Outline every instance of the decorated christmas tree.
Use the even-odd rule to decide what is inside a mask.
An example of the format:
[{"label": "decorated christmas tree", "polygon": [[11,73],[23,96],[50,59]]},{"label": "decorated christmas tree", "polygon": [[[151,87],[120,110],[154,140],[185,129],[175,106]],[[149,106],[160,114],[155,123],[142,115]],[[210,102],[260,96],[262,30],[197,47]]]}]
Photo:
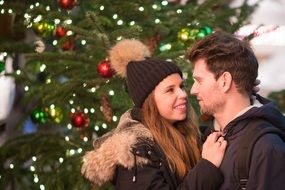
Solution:
[{"label": "decorated christmas tree", "polygon": [[282,113],[285,114],[285,90],[281,90],[279,91],[275,91],[271,92],[268,96],[268,98],[275,102]]},{"label": "decorated christmas tree", "polygon": [[[0,149],[0,189],[91,189],[91,184],[80,175],[81,159],[84,153],[92,148],[92,141],[98,137],[115,128],[118,122],[120,115],[132,106],[124,80],[116,76],[108,60],[108,49],[119,40],[126,38],[136,38],[144,42],[150,49],[154,57],[173,60],[181,67],[184,72],[188,87],[192,86],[191,67],[184,57],[185,51],[194,42],[217,30],[222,30],[233,33],[247,22],[256,5],[248,5],[246,1],[238,7],[230,7],[231,0],[180,1],[152,0],[119,1],[103,0],[71,0],[5,1],[1,0],[0,5],[0,22],[1,26],[0,37],[0,50],[1,54],[0,67],[1,75],[7,77],[11,76],[15,78],[16,82],[25,93],[20,103],[24,108],[24,116],[15,129],[18,133],[3,144]],[[7,60],[12,59],[15,63],[19,54],[24,56],[24,64],[16,68],[14,72],[5,71]],[[100,189],[112,189],[112,185],[106,185]],[[34,130],[27,130],[30,126]]]}]

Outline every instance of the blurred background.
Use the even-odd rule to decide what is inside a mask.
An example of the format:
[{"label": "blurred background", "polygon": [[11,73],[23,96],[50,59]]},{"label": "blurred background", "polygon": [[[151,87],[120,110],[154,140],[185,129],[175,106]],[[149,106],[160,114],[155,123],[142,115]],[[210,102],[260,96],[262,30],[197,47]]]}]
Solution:
[{"label": "blurred background", "polygon": [[[250,19],[251,24],[243,27],[240,30],[241,35],[247,35],[251,32],[255,30],[259,27],[258,31],[258,36],[254,38],[251,42],[260,64],[259,73],[258,77],[261,81],[261,89],[260,94],[267,96],[270,92],[275,91],[279,91],[285,89],[285,66],[284,68],[285,59],[285,0],[264,0],[260,2],[259,7],[255,10]],[[233,4],[238,4],[242,1],[238,0]],[[257,2],[257,0],[252,0],[251,3]]]},{"label": "blurred background", "polygon": [[[224,30],[250,42],[259,61],[260,94],[269,98],[276,103],[283,113],[285,113],[285,69],[283,65],[285,60],[285,0],[131,0],[27,0],[0,0],[0,189],[10,190],[27,189],[97,189],[83,179],[80,173],[81,159],[83,154],[92,148],[92,141],[116,127],[121,114],[132,106],[124,80],[117,77],[110,66],[107,50],[120,39],[127,38],[136,38],[142,40],[156,57],[173,60],[182,68],[189,90],[192,83],[192,65],[184,58],[185,52],[195,41],[203,38],[216,30]],[[198,114],[198,105],[194,98],[189,96],[192,103]],[[107,184],[99,189],[112,189],[112,185]]]}]

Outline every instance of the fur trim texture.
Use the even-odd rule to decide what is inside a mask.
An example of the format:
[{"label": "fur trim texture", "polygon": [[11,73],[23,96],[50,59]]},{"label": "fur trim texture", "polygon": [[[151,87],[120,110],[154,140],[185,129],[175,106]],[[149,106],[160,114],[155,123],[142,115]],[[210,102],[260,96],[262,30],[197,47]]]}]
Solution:
[{"label": "fur trim texture", "polygon": [[[81,169],[81,173],[89,180],[94,184],[99,186],[113,179],[115,172],[116,166],[120,165],[126,168],[131,169],[135,164],[134,156],[131,151],[133,146],[138,142],[138,138],[147,138],[152,140],[152,137],[148,129],[143,126],[140,122],[131,119],[129,111],[121,116],[120,122],[117,128],[110,132],[105,135],[94,142],[94,150],[87,152],[83,158],[83,164]],[[144,158],[137,157],[137,165],[145,164],[149,161]]]},{"label": "fur trim texture", "polygon": [[139,41],[134,39],[123,39],[114,46],[113,46],[109,52],[109,57],[112,68],[122,77],[126,77],[126,70],[127,64],[131,61],[140,61],[145,60],[145,57],[150,57],[150,52],[146,45]]}]

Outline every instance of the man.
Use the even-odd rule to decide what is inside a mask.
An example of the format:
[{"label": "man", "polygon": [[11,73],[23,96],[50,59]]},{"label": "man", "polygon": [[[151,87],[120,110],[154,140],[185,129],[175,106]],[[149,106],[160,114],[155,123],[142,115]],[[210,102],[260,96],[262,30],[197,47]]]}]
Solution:
[{"label": "man", "polygon": [[[237,39],[232,35],[221,32],[216,32],[196,43],[188,53],[188,58],[194,64],[193,76],[195,81],[191,90],[191,94],[197,97],[202,114],[215,117],[215,130],[219,130],[223,132],[225,138],[228,142],[228,146],[222,163],[220,167],[224,175],[224,182],[220,188],[222,190],[232,190],[239,189],[239,182],[235,174],[235,170],[239,145],[248,128],[261,123],[256,121],[262,119],[268,121],[266,125],[271,125],[285,127],[285,118],[276,108],[273,103],[264,102],[252,105],[250,99],[255,80],[258,74],[258,62],[252,50],[247,43]],[[261,137],[254,146],[250,164],[248,180],[246,186],[246,190],[278,190],[284,189],[285,171],[285,144],[281,137],[275,134],[269,133]]]}]

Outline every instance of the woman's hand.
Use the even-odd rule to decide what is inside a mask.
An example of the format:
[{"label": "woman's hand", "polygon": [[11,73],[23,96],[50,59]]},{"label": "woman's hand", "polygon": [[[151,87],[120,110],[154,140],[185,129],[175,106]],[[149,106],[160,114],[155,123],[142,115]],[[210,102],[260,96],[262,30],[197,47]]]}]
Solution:
[{"label": "woman's hand", "polygon": [[203,145],[202,152],[202,158],[206,159],[212,163],[217,167],[219,167],[223,159],[227,144],[227,142],[221,135],[223,134],[220,132],[212,132],[207,138],[207,139]]}]

